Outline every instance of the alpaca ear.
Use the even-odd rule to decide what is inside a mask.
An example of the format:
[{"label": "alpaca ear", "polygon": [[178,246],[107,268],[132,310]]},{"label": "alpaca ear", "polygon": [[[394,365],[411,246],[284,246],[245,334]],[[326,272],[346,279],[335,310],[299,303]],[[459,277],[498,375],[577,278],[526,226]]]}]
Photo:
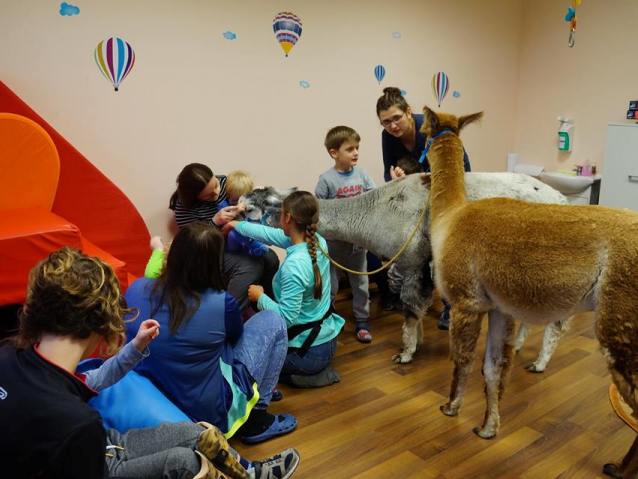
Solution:
[{"label": "alpaca ear", "polygon": [[437,114],[427,106],[424,106],[423,109],[424,117],[423,130],[428,129],[432,132],[438,131],[439,127],[439,120]]},{"label": "alpaca ear", "polygon": [[283,200],[284,199],[289,195],[294,192],[298,190],[298,188],[296,187],[292,187],[290,188],[282,189],[274,188],[275,193]]},{"label": "alpaca ear", "polygon": [[459,117],[458,122],[458,126],[459,132],[466,126],[469,124],[481,119],[483,116],[483,112],[478,112],[468,115],[466,115]]}]

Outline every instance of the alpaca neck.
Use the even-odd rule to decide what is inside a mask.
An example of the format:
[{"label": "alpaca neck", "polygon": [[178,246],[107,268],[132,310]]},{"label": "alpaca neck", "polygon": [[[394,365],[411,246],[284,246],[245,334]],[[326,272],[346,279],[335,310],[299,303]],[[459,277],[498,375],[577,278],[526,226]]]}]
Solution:
[{"label": "alpaca neck", "polygon": [[447,133],[435,139],[430,148],[428,156],[431,170],[430,210],[432,222],[436,222],[448,211],[462,205],[467,201],[466,196],[464,177],[465,176],[463,159],[464,151],[462,143],[454,133]]},{"label": "alpaca neck", "polygon": [[369,238],[373,233],[370,222],[365,221],[366,209],[363,201],[358,197],[343,199],[319,200],[320,220],[318,227],[319,233],[329,239],[347,242],[358,245],[366,244],[366,238]]}]

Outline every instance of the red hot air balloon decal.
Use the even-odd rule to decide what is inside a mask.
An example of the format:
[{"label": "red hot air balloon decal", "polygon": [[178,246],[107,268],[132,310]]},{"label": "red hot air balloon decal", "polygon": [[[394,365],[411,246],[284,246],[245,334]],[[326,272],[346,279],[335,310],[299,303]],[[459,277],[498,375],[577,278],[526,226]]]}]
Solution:
[{"label": "red hot air balloon decal", "polygon": [[276,38],[287,57],[292,48],[298,41],[302,32],[302,23],[300,18],[296,15],[290,12],[280,12],[275,17],[273,21],[273,28]]},{"label": "red hot air balloon decal", "polygon": [[113,84],[115,91],[118,91],[120,85],[130,72],[135,62],[135,54],[130,44],[121,38],[114,36],[100,42],[95,49],[94,55],[97,66],[105,78]]},{"label": "red hot air balloon decal", "polygon": [[449,79],[446,73],[442,72],[437,72],[439,73],[434,74],[432,80],[432,87],[433,93],[437,101],[439,108],[449,89]]}]

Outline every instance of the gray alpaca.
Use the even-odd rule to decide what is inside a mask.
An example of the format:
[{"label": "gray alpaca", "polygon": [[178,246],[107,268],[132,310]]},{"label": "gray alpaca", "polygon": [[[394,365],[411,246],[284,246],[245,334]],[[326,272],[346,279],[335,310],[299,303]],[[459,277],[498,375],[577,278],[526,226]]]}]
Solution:
[{"label": "gray alpaca", "polygon": [[[429,189],[424,184],[424,175],[414,174],[388,183],[376,189],[352,198],[333,200],[319,200],[320,212],[319,232],[324,238],[345,241],[363,247],[380,257],[390,258],[394,256],[410,235],[428,201]],[[431,249],[428,234],[428,215],[426,210],[425,218],[414,237],[396,263],[404,278],[400,296],[404,307],[403,346],[401,353],[392,356],[396,363],[410,363],[418,345],[422,343],[422,318],[432,302],[433,284],[430,271]],[[534,202],[563,204],[567,202],[560,193],[543,183],[529,176],[511,173],[466,173],[465,178],[468,198],[473,200],[494,197],[507,197]],[[241,199],[246,206],[246,217],[251,220],[278,227],[282,200],[295,189],[281,190],[270,187],[255,190]],[[532,372],[542,372],[550,359],[562,334],[567,328],[567,319],[546,326],[542,347],[537,360],[527,367]],[[521,325],[515,348],[520,349],[527,334],[526,326]]]}]

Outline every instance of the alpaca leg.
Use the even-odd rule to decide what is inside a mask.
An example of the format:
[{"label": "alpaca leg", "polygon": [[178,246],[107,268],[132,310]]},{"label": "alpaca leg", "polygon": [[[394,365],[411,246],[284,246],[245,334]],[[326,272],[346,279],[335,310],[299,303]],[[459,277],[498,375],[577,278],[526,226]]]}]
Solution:
[{"label": "alpaca leg", "polygon": [[613,463],[608,463],[603,466],[603,473],[611,477],[619,479],[635,479],[638,471],[638,436],[636,436],[630,448],[624,457],[620,465]]},{"label": "alpaca leg", "polygon": [[487,405],[484,423],[481,428],[474,428],[474,432],[481,437],[487,439],[493,438],[497,433],[500,426],[499,401],[504,391],[505,382],[512,362],[514,333],[514,322],[512,318],[494,310],[489,313],[488,335],[483,368],[483,373],[485,381],[485,390]]},{"label": "alpaca leg", "polygon": [[393,362],[402,364],[410,363],[417,348],[419,332],[419,325],[420,321],[419,318],[410,313],[406,312],[404,322],[402,328],[402,333],[403,347],[401,352],[393,356]]},{"label": "alpaca leg", "polygon": [[429,259],[423,264],[421,269],[415,268],[408,268],[403,265],[400,268],[403,275],[403,283],[401,291],[401,300],[404,306],[405,319],[402,328],[402,335],[403,345],[401,353],[395,354],[392,359],[396,363],[410,363],[417,348],[423,342],[422,321],[421,319],[428,307],[432,304],[433,296],[433,285],[430,273]]},{"label": "alpaca leg", "polygon": [[638,473],[638,436],[637,436],[629,450],[623,459],[620,467],[620,471],[622,474],[623,479],[635,479]]},{"label": "alpaca leg", "polygon": [[569,328],[570,320],[569,318],[548,324],[545,328],[541,349],[537,358],[534,362],[526,366],[526,369],[531,372],[538,373],[543,372],[554,353],[561,338]]},{"label": "alpaca leg", "polygon": [[450,333],[450,347],[451,357],[454,362],[454,369],[450,393],[449,402],[440,408],[445,415],[452,416],[456,416],[462,404],[467,381],[469,375],[473,366],[477,341],[480,333],[481,325],[483,313],[473,313],[460,310],[459,305],[453,305],[451,310]]},{"label": "alpaca leg", "polygon": [[521,322],[518,331],[514,346],[515,353],[519,352],[526,340],[529,333],[529,329],[527,325],[523,322]]}]

